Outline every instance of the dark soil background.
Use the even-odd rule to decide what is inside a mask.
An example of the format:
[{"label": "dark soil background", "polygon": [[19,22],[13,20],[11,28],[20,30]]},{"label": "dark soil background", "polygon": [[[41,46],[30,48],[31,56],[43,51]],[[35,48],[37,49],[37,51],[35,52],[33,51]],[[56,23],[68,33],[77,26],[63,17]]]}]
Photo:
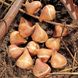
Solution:
[{"label": "dark soil background", "polygon": [[[34,23],[39,21],[27,15],[20,12],[19,12],[15,19],[11,25],[9,30],[5,37],[5,39],[4,37],[2,41],[0,41],[1,42],[3,43],[0,46],[0,78],[35,78],[32,73],[31,71],[23,70],[19,68],[15,65],[15,60],[9,57],[7,53],[8,51],[8,46],[10,45],[9,38],[10,33],[15,30],[18,30],[19,21],[21,16],[22,16]],[[65,42],[65,46],[61,41],[61,47],[60,51],[62,55],[63,54],[67,59],[68,63],[66,67],[60,70],[58,69],[53,69],[52,67],[52,72],[58,72],[65,69],[66,68],[68,68],[68,71],[72,72],[70,73],[74,72],[78,72],[78,68],[74,69],[74,67],[77,67],[77,65],[71,57],[71,55],[69,53],[70,50],[71,54],[73,54],[73,57],[76,52],[76,56],[75,59],[78,60],[78,29],[76,28],[68,28],[69,32],[67,33],[69,33],[65,38],[64,36],[63,41]],[[54,21],[58,22],[63,23],[69,24],[73,22],[73,21],[67,11],[62,3],[58,0],[40,0],[42,3],[44,7],[46,4],[50,4],[54,5],[57,12],[56,19]],[[54,25],[53,25],[46,23],[42,23],[42,28],[46,31],[50,38],[51,37],[52,37],[54,29]],[[78,78],[78,76],[76,75],[62,75],[64,74],[60,75],[56,74],[57,75],[54,75],[48,78]],[[0,4],[0,19],[3,18],[3,17],[6,13],[5,12],[3,16],[3,14],[3,13],[6,8],[7,7],[3,4],[4,5]],[[40,44],[40,47],[45,47],[45,45],[44,44]],[[6,2],[11,3],[9,0],[5,0]],[[28,41],[32,40],[31,39],[29,36]],[[27,45],[25,44],[23,45],[19,45],[22,46],[23,46],[23,47]],[[69,70],[70,66],[72,69],[73,70]]]}]

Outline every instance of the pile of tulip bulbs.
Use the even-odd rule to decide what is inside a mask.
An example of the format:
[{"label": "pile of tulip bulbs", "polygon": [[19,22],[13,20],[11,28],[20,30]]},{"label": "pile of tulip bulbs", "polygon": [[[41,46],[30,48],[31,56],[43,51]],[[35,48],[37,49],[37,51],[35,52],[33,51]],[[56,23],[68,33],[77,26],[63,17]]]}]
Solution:
[{"label": "pile of tulip bulbs", "polygon": [[[61,46],[61,35],[62,33],[62,37],[67,35],[68,30],[67,29],[66,27],[65,27],[61,24],[56,25],[54,31],[53,37],[49,38],[48,35],[45,30],[41,27],[39,23],[36,22],[34,25],[27,20],[23,17],[22,18],[21,16],[20,21],[18,28],[18,31],[13,31],[10,35],[10,44],[8,53],[9,57],[14,58],[12,59],[16,59],[16,64],[19,68],[23,69],[32,70],[33,74],[38,78],[43,78],[47,75],[52,71],[52,68],[59,69],[60,69],[66,66],[67,62],[67,60],[59,51],[59,50]],[[41,13],[39,17],[39,21],[41,22],[45,20],[46,21],[51,21],[55,19],[56,15],[56,11],[54,6],[49,4],[45,6],[44,6],[41,11]],[[31,15],[32,15],[38,12],[42,6],[41,2],[39,1],[34,1],[30,3],[28,2],[25,4],[26,10],[27,13]],[[46,47],[40,48],[39,42],[40,43],[44,43]],[[31,39],[33,40],[28,42],[28,41],[25,39],[29,37],[33,38]],[[19,47],[19,45],[24,44],[27,43],[25,47]],[[37,58],[36,57],[35,61],[31,58],[36,56]],[[50,62],[51,66],[47,63],[48,62]],[[63,33],[62,31],[63,29]]]}]

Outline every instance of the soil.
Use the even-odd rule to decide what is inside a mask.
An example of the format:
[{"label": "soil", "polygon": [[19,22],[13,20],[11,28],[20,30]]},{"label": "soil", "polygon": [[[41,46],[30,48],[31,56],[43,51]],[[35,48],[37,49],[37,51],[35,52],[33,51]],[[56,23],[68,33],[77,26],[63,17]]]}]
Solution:
[{"label": "soil", "polygon": [[[13,59],[8,56],[8,46],[10,45],[9,38],[10,33],[15,30],[18,30],[18,28],[20,17],[22,17],[22,16],[27,19],[34,23],[39,21],[25,14],[22,14],[20,11],[11,25],[8,32],[5,37],[6,38],[3,38],[0,42],[1,43],[3,43],[0,46],[0,78],[35,78],[35,77],[32,73],[32,71],[23,70],[19,68],[15,65],[16,60]],[[63,40],[65,43],[65,45],[62,41],[61,44],[61,48],[59,52],[64,55],[67,59],[68,63],[66,67],[62,69],[53,69],[52,67],[52,72],[58,72],[67,68],[68,69],[69,69],[71,66],[72,70],[69,70],[67,71],[74,72],[78,72],[78,68],[74,69],[74,67],[77,67],[77,65],[74,61],[71,56],[72,53],[73,57],[76,52],[76,56],[75,59],[78,60],[78,29],[76,28],[68,28],[69,32],[67,33],[69,33],[65,38],[64,36]],[[56,19],[54,21],[58,22],[63,23],[69,24],[73,22],[73,21],[67,11],[64,6],[60,1],[56,0],[39,0],[42,2],[43,6],[47,4],[51,4],[54,5],[57,11]],[[46,31],[49,36],[49,38],[53,36],[54,27],[55,26],[47,23],[45,23],[43,22],[42,24],[40,23],[41,24],[43,29]],[[60,75],[56,74],[57,75],[53,75],[48,78],[78,78],[78,75],[77,77],[78,73],[77,75],[62,75],[64,74]],[[5,7],[3,6],[4,7],[0,8],[1,12],[0,10],[0,15],[3,12]],[[45,45],[44,44],[40,44],[40,47],[45,47]],[[27,45],[25,44],[23,45],[19,45],[23,47]],[[29,37],[28,40],[29,42],[31,39],[31,37]],[[71,54],[69,52],[70,50]]]}]

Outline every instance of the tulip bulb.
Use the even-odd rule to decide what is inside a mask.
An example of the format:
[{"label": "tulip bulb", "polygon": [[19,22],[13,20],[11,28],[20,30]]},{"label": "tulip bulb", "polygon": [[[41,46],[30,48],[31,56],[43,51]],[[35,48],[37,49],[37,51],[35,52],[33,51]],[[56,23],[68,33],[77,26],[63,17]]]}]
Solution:
[{"label": "tulip bulb", "polygon": [[11,45],[10,44],[9,49],[8,55],[13,58],[15,59],[19,57],[23,52],[24,50],[24,48],[21,48],[15,45]]},{"label": "tulip bulb", "polygon": [[21,56],[20,56],[16,62],[16,64],[19,68],[24,69],[31,69],[31,68],[33,65],[33,61],[27,49],[25,49],[25,50]]},{"label": "tulip bulb", "polygon": [[28,37],[29,36],[33,33],[35,27],[33,27],[35,26],[31,27],[28,21],[22,17],[20,20],[19,28],[18,29],[20,33],[20,35],[24,38]]},{"label": "tulip bulb", "polygon": [[10,35],[10,43],[13,44],[19,45],[20,44],[26,43],[27,41],[22,37],[18,31],[13,31]]},{"label": "tulip bulb", "polygon": [[36,50],[40,48],[38,44],[36,43],[37,42],[31,41],[26,45],[28,46],[26,46],[29,51],[31,55],[37,55],[37,54]]},{"label": "tulip bulb", "polygon": [[61,54],[57,52],[54,53],[56,54],[52,54],[51,63],[52,67],[55,68],[63,68],[67,63],[67,61],[65,57]]},{"label": "tulip bulb", "polygon": [[57,50],[57,52],[60,48],[61,43],[60,42],[60,38],[49,38],[46,42],[45,44],[47,48],[54,50]]},{"label": "tulip bulb", "polygon": [[45,42],[48,38],[48,36],[46,32],[42,29],[38,23],[35,24],[35,28],[34,32],[31,37],[32,37],[33,41],[41,43]]},{"label": "tulip bulb", "polygon": [[55,26],[55,28],[54,37],[58,37],[65,36],[68,34],[68,29],[61,24],[59,24]]},{"label": "tulip bulb", "polygon": [[28,1],[25,6],[26,8],[27,13],[31,15],[34,15],[32,14],[37,13],[42,6],[41,2],[39,1],[34,1],[30,3]]},{"label": "tulip bulb", "polygon": [[34,67],[33,68],[33,73],[36,77],[40,78],[44,78],[46,75],[50,73],[51,69],[48,64],[47,64],[43,62],[39,59],[36,59],[36,62]]},{"label": "tulip bulb", "polygon": [[39,19],[41,20],[39,21],[49,21],[54,19],[56,15],[56,11],[54,6],[52,5],[47,5],[42,9],[41,14]]},{"label": "tulip bulb", "polygon": [[42,62],[47,62],[52,54],[52,50],[43,48],[37,50],[37,55],[39,59],[41,59]]}]

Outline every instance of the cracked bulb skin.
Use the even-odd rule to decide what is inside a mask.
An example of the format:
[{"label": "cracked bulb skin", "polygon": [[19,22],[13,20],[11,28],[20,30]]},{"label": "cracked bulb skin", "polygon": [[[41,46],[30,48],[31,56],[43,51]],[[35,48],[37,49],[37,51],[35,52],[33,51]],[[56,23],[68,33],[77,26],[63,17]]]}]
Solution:
[{"label": "cracked bulb skin", "polygon": [[29,53],[27,49],[25,47],[25,49],[22,55],[17,59],[16,64],[19,68],[23,69],[27,69],[28,70],[32,68],[33,64],[33,60]]},{"label": "cracked bulb skin", "polygon": [[17,45],[24,44],[27,42],[20,34],[19,31],[13,31],[10,35],[10,43],[13,44]]},{"label": "cracked bulb skin", "polygon": [[51,56],[52,54],[52,50],[44,48],[43,48],[36,50],[37,52],[37,57],[43,62],[47,62]]},{"label": "cracked bulb skin", "polygon": [[28,37],[29,36],[33,33],[35,27],[30,25],[32,25],[32,24],[28,22],[25,18],[21,17],[20,20],[19,28],[18,28],[20,35],[24,38]]},{"label": "cracked bulb skin", "polygon": [[50,21],[55,19],[56,15],[56,11],[54,6],[49,4],[49,5],[44,6],[42,10],[41,11],[40,17],[39,18],[40,22],[45,21]]},{"label": "cracked bulb skin", "polygon": [[28,2],[25,4],[26,10],[28,14],[32,15],[38,12],[42,6],[41,2],[39,1],[34,1],[30,3]]},{"label": "cracked bulb skin", "polygon": [[57,52],[56,52],[52,54],[51,61],[51,66],[54,68],[60,69],[64,67],[65,65],[66,67],[67,62],[66,58],[61,54]]},{"label": "cracked bulb skin", "polygon": [[49,65],[43,62],[39,59],[36,59],[35,66],[34,64],[33,70],[33,74],[38,78],[43,78],[52,71],[51,70],[51,69]]},{"label": "cracked bulb skin", "polygon": [[46,32],[42,29],[38,23],[35,24],[35,29],[32,35],[31,36],[33,41],[40,43],[46,42],[48,38],[48,36]]},{"label": "cracked bulb skin", "polygon": [[21,48],[15,45],[11,45],[10,44],[8,53],[9,57],[11,57],[15,59],[17,58],[23,53],[24,49],[25,48]]},{"label": "cracked bulb skin", "polygon": [[52,36],[57,37],[66,36],[68,34],[68,30],[67,27],[66,27],[61,24],[59,24],[55,26],[55,28],[54,35]]},{"label": "cracked bulb skin", "polygon": [[60,40],[61,42],[60,38],[49,38],[46,42],[45,44],[47,48],[58,51],[60,48],[61,44]]},{"label": "cracked bulb skin", "polygon": [[26,46],[32,56],[38,55],[37,54],[36,50],[40,48],[39,44],[33,41],[31,41],[26,45],[28,46]]}]

